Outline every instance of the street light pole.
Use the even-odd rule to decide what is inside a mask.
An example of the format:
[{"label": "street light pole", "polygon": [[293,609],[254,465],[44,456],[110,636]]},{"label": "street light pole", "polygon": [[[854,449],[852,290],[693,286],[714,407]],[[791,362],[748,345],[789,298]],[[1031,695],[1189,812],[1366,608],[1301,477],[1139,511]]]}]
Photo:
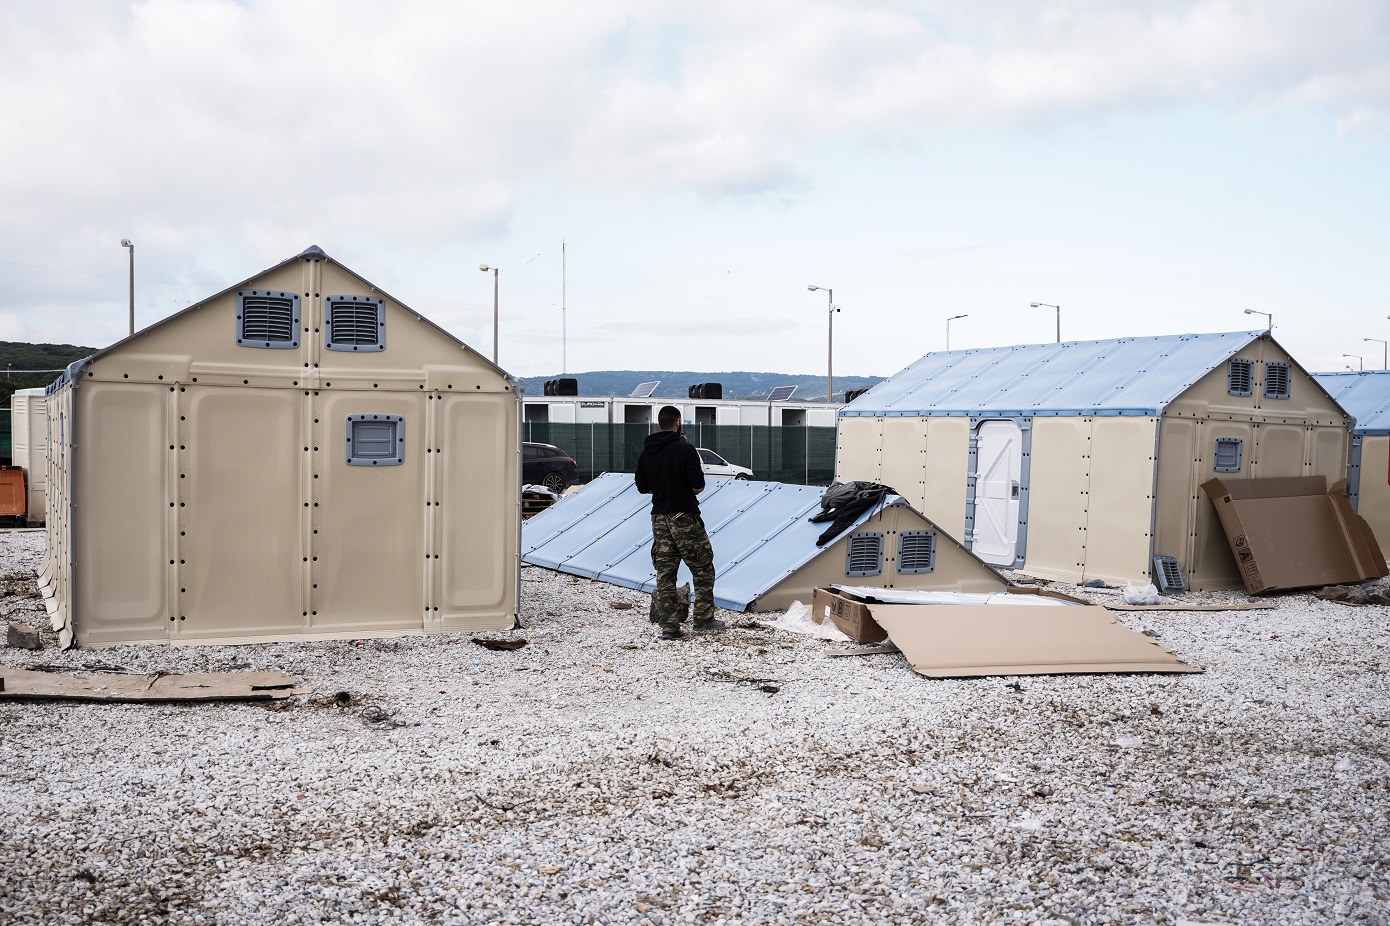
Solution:
[{"label": "street light pole", "polygon": [[827,403],[833,403],[833,314],[838,310],[833,301],[833,289],[814,285],[807,285],[808,291],[827,291],[828,303],[827,392]]},{"label": "street light pole", "polygon": [[1273,325],[1272,318],[1272,313],[1263,312],[1261,311],[1247,308],[1243,310],[1244,314],[1255,314],[1264,315],[1267,319],[1267,329],[1265,330],[1272,332]]},{"label": "street light pole", "polygon": [[1364,357],[1360,355],[1356,355],[1345,353],[1341,356],[1345,358],[1353,358],[1358,360],[1359,367],[1359,371],[1364,372]]},{"label": "street light pole", "polygon": [[484,263],[478,268],[483,272],[491,271],[494,277],[493,308],[493,345],[492,360],[495,366],[498,362],[499,317],[498,308],[498,268]]},{"label": "street light pole", "polygon": [[1366,337],[1362,341],[1381,343],[1383,348],[1383,357],[1382,370],[1390,369],[1390,340],[1372,338]]},{"label": "street light pole", "polygon": [[1034,302],[1029,305],[1034,308],[1041,307],[1049,307],[1054,308],[1056,316],[1056,342],[1060,344],[1060,306],[1051,304]]},{"label": "street light pole", "polygon": [[127,248],[129,253],[129,334],[133,335],[135,331],[134,312],[134,244],[128,239],[121,239],[121,246]]},{"label": "street light pole", "polygon": [[968,317],[968,314],[962,314],[946,318],[946,350],[950,351],[950,323],[955,320]]}]

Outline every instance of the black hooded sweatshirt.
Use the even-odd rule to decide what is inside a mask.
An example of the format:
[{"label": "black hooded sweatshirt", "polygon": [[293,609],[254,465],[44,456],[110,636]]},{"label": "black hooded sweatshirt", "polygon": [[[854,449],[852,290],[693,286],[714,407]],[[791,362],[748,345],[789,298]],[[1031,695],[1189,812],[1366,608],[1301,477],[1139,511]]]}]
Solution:
[{"label": "black hooded sweatshirt", "polygon": [[699,513],[697,494],[706,486],[698,452],[679,432],[662,430],[648,435],[637,461],[635,480],[639,493],[652,495],[652,512],[656,514]]}]

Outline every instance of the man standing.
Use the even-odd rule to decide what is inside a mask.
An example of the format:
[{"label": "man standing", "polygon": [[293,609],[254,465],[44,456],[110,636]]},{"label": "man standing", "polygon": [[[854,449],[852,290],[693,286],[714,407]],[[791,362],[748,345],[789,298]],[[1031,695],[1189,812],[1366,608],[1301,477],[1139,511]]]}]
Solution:
[{"label": "man standing", "polygon": [[676,578],[681,560],[685,562],[692,575],[694,596],[693,629],[697,632],[723,630],[726,625],[714,617],[713,589],[715,577],[711,545],[702,520],[696,496],[706,485],[698,453],[681,433],[681,411],[673,406],[664,406],[658,413],[659,430],[647,436],[637,462],[635,480],[639,492],[652,495],[652,562],[657,574],[654,595],[662,640],[673,640],[681,637],[681,625],[684,617],[676,603]]}]

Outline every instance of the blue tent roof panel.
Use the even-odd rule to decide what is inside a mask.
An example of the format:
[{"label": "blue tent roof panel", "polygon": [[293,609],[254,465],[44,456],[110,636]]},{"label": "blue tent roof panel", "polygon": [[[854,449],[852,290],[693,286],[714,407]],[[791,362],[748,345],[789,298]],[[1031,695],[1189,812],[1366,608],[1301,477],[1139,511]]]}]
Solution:
[{"label": "blue tent roof panel", "polygon": [[841,417],[1004,414],[1110,414],[1155,415],[1203,376],[1264,333],[1255,331],[1211,334],[1189,334],[1016,346],[930,353],[840,410]]},{"label": "blue tent roof panel", "polygon": [[1361,372],[1336,372],[1311,374],[1316,381],[1350,414],[1357,420],[1352,433],[1365,436],[1390,434],[1390,371],[1365,371]]},{"label": "blue tent roof panel", "polygon": [[[822,487],[712,478],[699,501],[714,552],[716,573],[715,600],[720,607],[744,611],[770,589],[824,550],[815,544],[826,525],[806,520],[821,510]],[[631,474],[608,473],[524,522],[522,536],[522,561],[647,592],[654,590],[655,574],[650,561],[651,530],[649,517],[650,497],[639,494]],[[862,514],[855,526],[873,515],[872,509]],[[688,571],[682,566],[680,581],[689,581]]]}]

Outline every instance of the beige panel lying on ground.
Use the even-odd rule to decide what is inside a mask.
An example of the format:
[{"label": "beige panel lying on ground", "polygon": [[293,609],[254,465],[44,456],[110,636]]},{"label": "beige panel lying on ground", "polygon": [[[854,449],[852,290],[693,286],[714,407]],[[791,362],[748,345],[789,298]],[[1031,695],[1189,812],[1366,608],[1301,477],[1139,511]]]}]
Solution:
[{"label": "beige panel lying on ground", "polygon": [[1028,606],[968,606],[870,605],[871,614],[921,675],[937,678],[1008,675],[1100,673],[1183,673],[1203,671],[1188,665],[1149,638],[1125,627],[1099,606],[1043,608]]},{"label": "beige panel lying on ground", "polygon": [[85,673],[80,676],[59,673],[13,669],[0,670],[0,698],[68,699],[115,702],[152,701],[266,700],[287,698],[307,691],[296,687],[295,679],[282,673],[245,671],[176,675],[157,674],[143,675],[103,673]]}]

